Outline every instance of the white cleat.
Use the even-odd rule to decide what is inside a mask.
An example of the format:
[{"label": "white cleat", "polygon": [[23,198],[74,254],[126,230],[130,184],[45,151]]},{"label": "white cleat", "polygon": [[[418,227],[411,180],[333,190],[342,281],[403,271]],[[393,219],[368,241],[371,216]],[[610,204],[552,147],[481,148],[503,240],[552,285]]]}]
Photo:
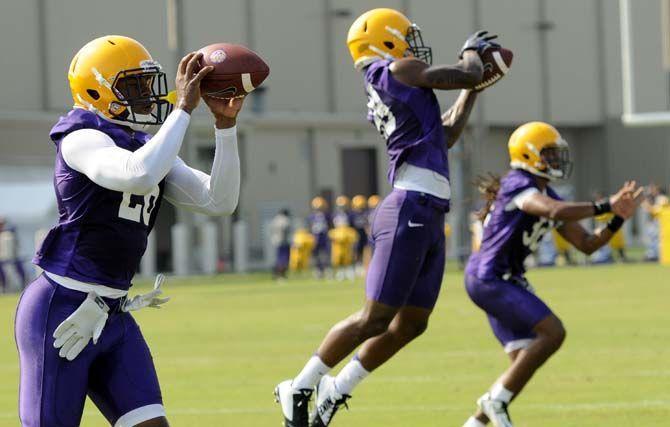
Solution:
[{"label": "white cleat", "polygon": [[275,399],[281,406],[284,419],[284,427],[308,427],[308,406],[313,391],[309,389],[294,390],[292,386],[292,380],[286,380],[279,384],[274,391]]},{"label": "white cleat", "polygon": [[476,401],[479,407],[489,419],[495,427],[513,427],[508,411],[508,404],[500,400],[492,399],[488,392],[481,397]]},{"label": "white cleat", "polygon": [[314,411],[310,417],[310,427],[328,427],[338,410],[343,405],[347,407],[346,401],[352,396],[340,394],[335,387],[335,378],[331,376],[325,375],[321,379],[316,388],[316,402]]}]

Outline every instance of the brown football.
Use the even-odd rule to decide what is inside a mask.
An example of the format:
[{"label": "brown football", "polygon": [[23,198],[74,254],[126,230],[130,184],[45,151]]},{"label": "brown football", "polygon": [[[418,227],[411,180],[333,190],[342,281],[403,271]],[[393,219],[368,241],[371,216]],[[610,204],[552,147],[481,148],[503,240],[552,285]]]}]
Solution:
[{"label": "brown football", "polygon": [[225,43],[216,43],[202,48],[198,51],[203,53],[202,66],[213,66],[214,70],[205,76],[201,83],[201,93],[208,96],[225,99],[245,96],[259,86],[269,76],[269,67],[261,57],[251,50],[241,45]]},{"label": "brown football", "polygon": [[481,54],[481,58],[484,68],[482,82],[475,87],[476,90],[482,90],[494,84],[504,77],[507,74],[512,63],[513,55],[512,51],[501,47],[499,48],[490,48]]}]

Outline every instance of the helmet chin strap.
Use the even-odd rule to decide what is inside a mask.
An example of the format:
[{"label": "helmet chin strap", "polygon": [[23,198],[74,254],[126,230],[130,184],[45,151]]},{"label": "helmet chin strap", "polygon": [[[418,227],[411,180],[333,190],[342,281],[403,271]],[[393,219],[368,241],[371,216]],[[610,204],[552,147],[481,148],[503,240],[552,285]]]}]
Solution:
[{"label": "helmet chin strap", "polygon": [[[136,131],[145,131],[149,129],[151,125],[147,124],[143,124],[131,123],[126,122],[125,126],[127,126]],[[139,120],[140,121],[147,121],[152,120],[153,116],[149,114],[135,114],[135,118]],[[131,107],[128,107],[129,111]]]},{"label": "helmet chin strap", "polygon": [[548,168],[550,169],[549,173],[544,172],[534,167],[530,166],[518,161],[511,161],[510,166],[514,169],[521,169],[526,171],[536,176],[548,179],[548,180],[553,181],[562,177],[555,176],[550,172],[554,169]]},{"label": "helmet chin strap", "polygon": [[[141,124],[128,122],[120,119],[116,119],[109,117],[96,108],[90,103],[85,100],[80,96],[77,96],[78,100],[87,110],[92,112],[104,120],[108,122],[123,126],[128,127],[135,131],[145,131],[149,129],[151,125],[149,124]],[[143,121],[149,121],[154,117],[149,114],[135,114],[135,117]],[[132,114],[132,107],[128,106],[127,109],[129,114]]]},{"label": "helmet chin strap", "polygon": [[[114,119],[107,116],[103,114],[100,111],[96,110],[94,112],[100,117],[106,121],[123,126],[128,127],[135,131],[144,131],[148,129],[152,125],[146,124],[141,124],[128,122],[120,119]],[[153,116],[149,115],[134,114],[137,119],[144,119],[148,120]],[[126,107],[130,110],[131,107]]]}]

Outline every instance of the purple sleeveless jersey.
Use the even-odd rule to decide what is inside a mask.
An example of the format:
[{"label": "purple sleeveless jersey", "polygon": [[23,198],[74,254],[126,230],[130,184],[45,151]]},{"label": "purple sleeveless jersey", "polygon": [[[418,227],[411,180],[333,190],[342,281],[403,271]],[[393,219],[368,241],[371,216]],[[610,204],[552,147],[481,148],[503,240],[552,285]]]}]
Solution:
[{"label": "purple sleeveless jersey", "polygon": [[[479,251],[470,257],[466,270],[466,274],[485,280],[500,278],[507,275],[514,277],[521,277],[525,274],[524,261],[527,256],[537,248],[544,234],[556,225],[552,220],[527,214],[519,209],[513,201],[514,197],[526,190],[533,188],[539,189],[533,175],[523,170],[511,170],[501,181],[501,186],[490,212],[484,222],[484,229],[481,247]],[[553,199],[562,200],[551,188],[547,187],[546,194]]]},{"label": "purple sleeveless jersey", "polygon": [[447,151],[447,143],[442,124],[440,106],[432,89],[411,87],[396,80],[389,69],[390,60],[378,60],[365,68],[365,82],[368,99],[368,120],[375,125],[386,141],[390,165],[388,174],[389,180],[392,184],[398,168],[405,162],[415,166],[431,170],[449,179],[449,173]]},{"label": "purple sleeveless jersey", "polygon": [[56,146],[54,181],[59,213],[58,224],[50,230],[32,262],[49,272],[89,283],[94,283],[125,290],[129,288],[147,244],[147,237],[153,226],[162,198],[164,180],[147,195],[136,195],[106,189],[96,184],[83,174],[70,168],[63,159],[60,149],[60,143],[67,134],[80,129],[96,129],[110,136],[118,147],[135,152],[152,137],[144,132],[135,132],[125,127],[108,122],[91,112],[81,109],[73,109],[51,129],[50,136]]}]

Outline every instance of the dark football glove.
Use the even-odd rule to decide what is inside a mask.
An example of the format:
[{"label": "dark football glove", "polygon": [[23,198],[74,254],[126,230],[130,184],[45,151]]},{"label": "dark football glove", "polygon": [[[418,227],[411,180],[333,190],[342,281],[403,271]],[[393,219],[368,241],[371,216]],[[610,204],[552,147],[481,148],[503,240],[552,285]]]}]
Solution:
[{"label": "dark football glove", "polygon": [[470,50],[475,50],[480,55],[489,48],[494,47],[500,47],[500,45],[492,40],[496,39],[499,36],[495,35],[488,35],[488,31],[481,30],[469,36],[464,44],[459,55],[459,58],[462,59],[465,51]]}]

